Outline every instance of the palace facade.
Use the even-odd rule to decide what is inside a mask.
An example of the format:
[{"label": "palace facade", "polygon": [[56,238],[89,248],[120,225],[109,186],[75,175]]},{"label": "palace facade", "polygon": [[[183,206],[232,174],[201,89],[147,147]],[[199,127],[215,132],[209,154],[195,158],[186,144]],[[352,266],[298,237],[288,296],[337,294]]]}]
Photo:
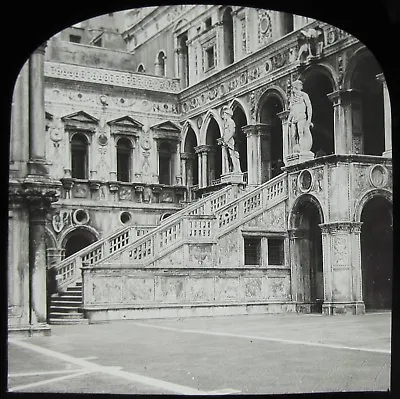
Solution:
[{"label": "palace facade", "polygon": [[[149,7],[117,12],[88,20],[62,31],[37,49],[24,64],[15,86],[11,119],[9,198],[8,301],[9,332],[50,333],[50,324],[88,322],[92,323],[118,319],[280,312],[315,312],[330,315],[391,308],[392,274],[392,161],[390,100],[384,74],[372,53],[355,37],[322,21],[276,11],[225,5],[185,5]],[[289,119],[293,81],[301,80],[312,105],[311,146],[305,151],[296,149]],[[227,108],[235,124],[234,149],[240,160],[240,168],[232,171],[229,152],[224,144],[224,114]]]}]

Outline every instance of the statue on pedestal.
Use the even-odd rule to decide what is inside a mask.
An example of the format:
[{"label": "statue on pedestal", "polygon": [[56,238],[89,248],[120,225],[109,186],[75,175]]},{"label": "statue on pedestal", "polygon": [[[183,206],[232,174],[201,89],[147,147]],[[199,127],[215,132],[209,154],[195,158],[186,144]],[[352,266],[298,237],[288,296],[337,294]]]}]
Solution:
[{"label": "statue on pedestal", "polygon": [[298,36],[299,50],[297,59],[300,63],[304,63],[310,59],[320,56],[322,52],[324,44],[324,33],[321,27],[317,26],[314,28],[310,28],[302,30]]},{"label": "statue on pedestal", "polygon": [[223,123],[223,137],[221,141],[220,139],[220,144],[225,148],[227,157],[227,166],[226,170],[230,172],[237,173],[241,173],[240,160],[239,152],[235,150],[235,141],[234,137],[236,129],[236,125],[233,119],[232,120],[233,112],[229,107],[225,106],[222,111]]},{"label": "statue on pedestal", "polygon": [[312,145],[312,137],[310,129],[313,126],[311,121],[312,115],[312,106],[308,94],[302,91],[303,83],[299,80],[297,80],[292,83],[292,94],[290,99],[288,125],[289,123],[289,131],[291,146],[291,153],[301,153],[310,152]]}]

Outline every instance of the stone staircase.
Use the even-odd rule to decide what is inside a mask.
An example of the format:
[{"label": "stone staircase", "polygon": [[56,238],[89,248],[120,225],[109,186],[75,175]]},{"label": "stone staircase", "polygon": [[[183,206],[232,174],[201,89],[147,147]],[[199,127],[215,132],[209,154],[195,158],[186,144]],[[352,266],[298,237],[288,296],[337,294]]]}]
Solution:
[{"label": "stone staircase", "polygon": [[66,291],[51,295],[49,310],[49,317],[48,322],[52,325],[83,324],[87,324],[88,320],[84,318],[82,308],[83,301],[82,294],[82,282],[78,280],[75,284],[67,287]]}]

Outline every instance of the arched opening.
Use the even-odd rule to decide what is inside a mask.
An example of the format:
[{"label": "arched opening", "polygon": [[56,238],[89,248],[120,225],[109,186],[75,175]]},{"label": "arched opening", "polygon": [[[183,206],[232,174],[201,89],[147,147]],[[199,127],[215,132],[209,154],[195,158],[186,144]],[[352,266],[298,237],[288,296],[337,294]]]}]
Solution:
[{"label": "arched opening", "polygon": [[168,142],[164,141],[160,141],[159,146],[159,184],[172,185],[172,150],[171,146]]},{"label": "arched opening", "polygon": [[195,147],[197,147],[197,139],[192,127],[189,127],[187,132],[184,146],[184,150],[186,158],[185,160],[186,164],[186,175],[185,177],[186,185],[189,186],[197,185],[199,183],[198,174],[198,157],[195,151]]},{"label": "arched opening", "polygon": [[78,133],[73,135],[71,142],[71,177],[79,179],[88,179],[88,143],[86,136],[83,134]]},{"label": "arched opening", "polygon": [[144,65],[142,64],[141,63],[138,67],[137,72],[140,73],[144,73],[145,71]]},{"label": "arched opening", "polygon": [[377,80],[376,76],[382,72],[378,63],[374,57],[370,54],[365,54],[356,65],[351,78],[351,87],[356,90],[357,97],[352,100],[352,127],[353,135],[361,134],[362,142],[360,152],[369,155],[381,155],[385,150],[384,111],[384,105],[382,84]]},{"label": "arched opening", "polygon": [[234,44],[233,25],[232,10],[229,6],[224,12],[222,20],[223,24],[224,48],[224,59],[225,65],[231,65],[234,61]]},{"label": "arched opening", "polygon": [[95,236],[90,232],[84,229],[78,228],[70,233],[65,242],[65,257],[68,257],[88,246],[97,240]]},{"label": "arched opening", "polygon": [[188,50],[187,41],[188,39],[187,32],[186,32],[178,36],[178,71],[181,81],[182,89],[188,87],[189,83],[189,71]]},{"label": "arched opening", "polygon": [[322,313],[322,306],[324,295],[323,264],[322,239],[321,231],[319,224],[323,223],[320,212],[317,205],[306,197],[298,203],[298,204],[293,212],[297,213],[295,227],[297,237],[295,241],[295,250],[299,256],[297,260],[299,269],[299,274],[297,300],[308,305],[311,313]]},{"label": "arched opening", "polygon": [[312,106],[312,121],[313,125],[311,131],[313,142],[311,150],[315,155],[316,157],[333,154],[334,152],[334,121],[333,104],[326,95],[334,91],[331,80],[323,73],[316,71],[304,80],[304,90],[309,96]]},{"label": "arched opening", "polygon": [[158,54],[157,59],[156,71],[156,75],[163,76],[165,76],[166,72],[165,65],[165,61],[166,57],[164,52],[162,51],[161,50]]},{"label": "arched opening", "polygon": [[366,311],[371,311],[379,309],[391,309],[392,303],[392,280],[393,258],[393,239],[392,216],[392,206],[387,199],[380,197],[374,197],[365,204],[361,214],[361,250],[362,282],[363,298]]},{"label": "arched opening", "polygon": [[240,106],[236,106],[233,112],[233,119],[236,125],[235,130],[235,134],[234,138],[235,142],[235,150],[238,151],[240,159],[240,166],[242,172],[247,172],[247,139],[246,135],[242,132],[242,127],[247,125],[247,121],[246,116],[244,112]]},{"label": "arched opening", "polygon": [[267,125],[266,129],[269,133],[261,138],[261,156],[262,178],[262,183],[282,173],[281,167],[284,166],[283,159],[283,139],[282,124],[278,114],[284,109],[281,100],[275,95],[268,95],[262,105],[260,112],[260,122]]},{"label": "arched opening", "polygon": [[208,154],[207,177],[207,185],[212,185],[216,180],[220,179],[222,172],[222,150],[221,146],[219,146],[217,141],[221,136],[220,130],[218,125],[214,118],[211,118],[210,122],[208,126],[206,137],[206,144],[210,146]]},{"label": "arched opening", "polygon": [[130,140],[126,138],[120,138],[117,143],[117,180],[124,182],[129,182],[131,175],[131,166],[132,146]]}]

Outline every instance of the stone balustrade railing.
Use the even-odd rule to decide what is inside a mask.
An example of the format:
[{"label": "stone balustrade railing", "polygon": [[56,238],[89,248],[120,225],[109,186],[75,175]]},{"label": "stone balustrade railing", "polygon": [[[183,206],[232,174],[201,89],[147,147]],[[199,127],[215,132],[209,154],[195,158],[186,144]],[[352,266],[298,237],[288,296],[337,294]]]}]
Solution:
[{"label": "stone balustrade railing", "polygon": [[252,218],[257,214],[273,206],[287,198],[287,178],[286,173],[283,173],[266,182],[233,201],[218,209],[215,213],[217,219],[216,228],[216,237],[220,236],[225,233]]},{"label": "stone balustrade railing", "polygon": [[124,228],[104,239],[98,241],[84,248],[55,265],[51,266],[56,272],[57,290],[60,291],[64,290],[67,286],[80,278],[80,270],[83,264],[92,265],[99,261],[108,255],[112,254],[122,249],[132,242],[144,235],[156,227],[157,226],[142,226],[132,225]]},{"label": "stone balustrade railing", "polygon": [[118,71],[110,69],[97,68],[56,62],[46,61],[44,68],[44,73],[46,78],[54,78],[93,83],[106,84],[116,86],[167,92],[176,93],[180,92],[180,86],[179,79],[153,76],[137,73],[125,71]]},{"label": "stone balustrade railing", "polygon": [[[101,259],[101,261],[114,262],[118,261],[122,258],[127,258],[131,261],[143,263],[153,259],[156,254],[163,253],[167,250],[169,250],[177,244],[182,242],[183,237],[187,237],[190,233],[194,237],[199,228],[199,222],[196,224],[190,224],[189,220],[195,219],[202,220],[228,202],[233,199],[233,191],[232,186],[227,186],[216,192],[191,204],[170,216],[166,219],[157,227],[134,242],[130,242],[129,246],[124,246],[123,253],[119,252],[115,252]],[[211,237],[211,233],[207,233],[206,237]],[[208,228],[203,226],[200,230]]]}]

